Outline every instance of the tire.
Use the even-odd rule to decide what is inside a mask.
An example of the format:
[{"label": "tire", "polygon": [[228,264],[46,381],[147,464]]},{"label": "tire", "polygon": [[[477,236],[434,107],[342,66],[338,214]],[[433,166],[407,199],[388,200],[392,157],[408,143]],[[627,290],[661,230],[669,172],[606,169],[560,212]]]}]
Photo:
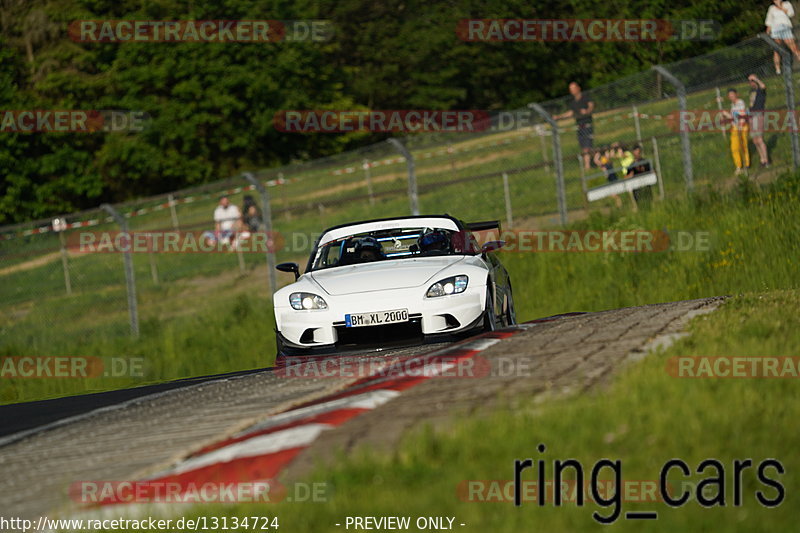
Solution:
[{"label": "tire", "polygon": [[505,326],[512,326],[517,324],[517,320],[516,315],[513,297],[513,291],[509,285],[507,300],[505,316],[504,315]]},{"label": "tire", "polygon": [[276,331],[276,361],[285,357],[310,355],[311,354],[310,350],[306,349],[293,347],[284,342],[281,337],[279,332]]},{"label": "tire", "polygon": [[490,287],[487,284],[485,309],[484,314],[484,326],[483,328],[485,332],[495,331],[497,328],[497,318],[495,314],[495,309],[494,298]]},{"label": "tire", "polygon": [[286,349],[278,331],[275,332],[276,338],[276,362],[280,358],[286,355],[285,353]]},{"label": "tire", "polygon": [[276,360],[277,360],[283,357],[295,355],[302,355],[302,351],[292,347],[286,345],[286,344],[282,339],[279,333],[280,332],[276,332]]}]

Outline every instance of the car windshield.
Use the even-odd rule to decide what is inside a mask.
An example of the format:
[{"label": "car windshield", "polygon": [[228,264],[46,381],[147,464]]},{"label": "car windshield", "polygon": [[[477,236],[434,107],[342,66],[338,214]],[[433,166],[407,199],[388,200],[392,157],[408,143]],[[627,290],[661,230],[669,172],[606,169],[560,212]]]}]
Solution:
[{"label": "car windshield", "polygon": [[312,270],[317,270],[334,267],[394,259],[401,259],[440,255],[463,255],[473,248],[473,240],[470,232],[457,232],[445,229],[414,227],[410,228],[399,228],[354,234],[331,241],[317,248],[313,259]]}]

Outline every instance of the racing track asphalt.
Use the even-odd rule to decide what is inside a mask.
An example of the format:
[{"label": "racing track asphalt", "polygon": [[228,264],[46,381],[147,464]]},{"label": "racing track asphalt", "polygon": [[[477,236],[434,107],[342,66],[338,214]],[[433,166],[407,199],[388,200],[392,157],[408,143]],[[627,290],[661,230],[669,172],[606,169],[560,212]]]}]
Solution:
[{"label": "racing track asphalt", "polygon": [[125,389],[5,405],[0,406],[0,446],[7,444],[35,431],[87,414],[95,410],[117,405],[140,398],[217,379],[223,379],[266,371],[268,368],[176,380],[167,382]]},{"label": "racing track asphalt", "polygon": [[[0,447],[4,446],[31,434],[75,420],[101,409],[112,409],[126,403],[150,396],[211,381],[229,379],[252,374],[273,371],[271,367],[187,378],[124,389],[12,404],[0,406]],[[337,356],[366,355],[404,353],[406,347],[383,350],[365,350],[358,352],[340,352]],[[440,345],[440,341],[426,343]]]},{"label": "racing track asphalt", "polygon": [[[358,379],[347,377],[297,377],[286,379],[276,372],[262,371],[207,381],[127,401],[119,406],[98,410],[46,431],[36,432],[0,448],[0,499],[7,514],[28,518],[69,508],[68,487],[80,480],[138,480],[173,463],[202,448],[299,404],[322,398],[346,389]],[[632,357],[642,356],[653,339],[680,331],[692,314],[713,309],[721,302],[718,297],[561,317],[534,324],[480,353],[491,363],[492,372],[480,379],[431,379],[406,391],[388,403],[322,434],[295,458],[284,475],[287,479],[306,475],[311,464],[334,459],[337,450],[350,451],[360,444],[391,448],[406,431],[427,423],[441,428],[458,412],[474,413],[491,406],[504,405],[554,392],[580,391],[610,379],[616,369]],[[421,355],[447,346],[447,342],[378,353],[378,358],[387,355]],[[507,375],[495,371],[501,359],[527,363],[530,370],[523,375]]]}]

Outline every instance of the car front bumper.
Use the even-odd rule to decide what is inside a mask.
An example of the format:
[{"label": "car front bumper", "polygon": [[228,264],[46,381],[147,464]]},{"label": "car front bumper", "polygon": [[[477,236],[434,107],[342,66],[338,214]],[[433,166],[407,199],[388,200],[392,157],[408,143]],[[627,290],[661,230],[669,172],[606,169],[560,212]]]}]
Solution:
[{"label": "car front bumper", "polygon": [[[274,307],[278,332],[285,344],[293,347],[308,348],[330,346],[339,343],[339,333],[345,326],[345,314],[368,313],[407,309],[409,314],[410,322],[418,322],[421,335],[454,333],[471,329],[481,317],[484,309],[486,286],[467,287],[463,293],[433,298],[424,298],[424,290],[418,287],[410,289],[398,289],[336,296],[324,295],[329,309],[321,310],[296,310],[287,305]],[[346,329],[358,331],[368,337],[371,329],[390,327],[386,326],[368,326]]]}]

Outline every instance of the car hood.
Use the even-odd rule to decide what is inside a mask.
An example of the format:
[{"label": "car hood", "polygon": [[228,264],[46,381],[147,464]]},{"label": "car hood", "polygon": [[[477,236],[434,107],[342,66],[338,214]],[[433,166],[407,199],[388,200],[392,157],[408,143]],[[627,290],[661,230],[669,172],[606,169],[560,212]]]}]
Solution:
[{"label": "car hood", "polygon": [[336,267],[311,272],[312,279],[331,295],[340,295],[374,291],[418,287],[428,282],[433,283],[438,279],[433,279],[441,271],[464,260],[465,256],[440,256],[423,258],[387,260],[370,263]]}]

